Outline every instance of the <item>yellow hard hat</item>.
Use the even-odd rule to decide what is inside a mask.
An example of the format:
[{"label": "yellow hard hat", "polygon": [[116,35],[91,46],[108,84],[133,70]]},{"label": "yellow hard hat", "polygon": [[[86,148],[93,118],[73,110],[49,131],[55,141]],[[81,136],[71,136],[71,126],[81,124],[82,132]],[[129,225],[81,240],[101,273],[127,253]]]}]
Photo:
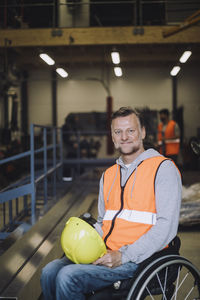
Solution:
[{"label": "yellow hard hat", "polygon": [[61,235],[61,245],[63,250],[68,258],[75,263],[80,264],[88,264],[93,262],[106,253],[106,247],[104,241],[94,228],[85,221],[77,217],[71,217],[67,222],[63,231]]}]

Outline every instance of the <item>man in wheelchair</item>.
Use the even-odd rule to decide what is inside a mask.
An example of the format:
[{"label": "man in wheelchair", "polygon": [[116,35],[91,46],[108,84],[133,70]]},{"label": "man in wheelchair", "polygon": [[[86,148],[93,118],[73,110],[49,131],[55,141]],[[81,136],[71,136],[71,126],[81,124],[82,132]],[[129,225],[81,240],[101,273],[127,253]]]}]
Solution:
[{"label": "man in wheelchair", "polygon": [[[129,107],[122,107],[113,114],[111,124],[112,140],[121,157],[116,160],[116,164],[106,170],[103,174],[100,181],[98,205],[98,219],[95,228],[103,238],[107,248],[107,253],[90,264],[75,264],[66,257],[52,261],[42,270],[41,282],[44,298],[50,300],[67,300],[83,300],[96,291],[102,290],[116,282],[132,278],[141,264],[154,254],[168,248],[177,233],[181,200],[182,187],[180,174],[173,161],[161,155],[152,148],[145,150],[143,143],[146,133],[142,116],[136,111]],[[104,300],[104,296],[96,299]]]}]

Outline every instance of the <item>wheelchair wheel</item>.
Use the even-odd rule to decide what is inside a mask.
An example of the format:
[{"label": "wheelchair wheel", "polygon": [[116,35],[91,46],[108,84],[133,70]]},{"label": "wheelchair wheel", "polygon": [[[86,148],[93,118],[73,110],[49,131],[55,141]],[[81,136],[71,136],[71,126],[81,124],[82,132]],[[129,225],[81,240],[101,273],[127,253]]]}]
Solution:
[{"label": "wheelchair wheel", "polygon": [[130,290],[126,300],[153,300],[151,299],[160,300],[200,300],[200,272],[191,262],[184,258],[178,255],[169,255],[160,258],[154,261],[146,267],[140,274],[134,282]]}]

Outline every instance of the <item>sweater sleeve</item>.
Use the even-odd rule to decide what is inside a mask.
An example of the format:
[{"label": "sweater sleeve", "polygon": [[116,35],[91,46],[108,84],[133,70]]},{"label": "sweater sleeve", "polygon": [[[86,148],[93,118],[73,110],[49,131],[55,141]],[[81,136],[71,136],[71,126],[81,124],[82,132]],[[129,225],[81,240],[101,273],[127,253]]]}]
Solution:
[{"label": "sweater sleeve", "polygon": [[155,183],[155,193],[156,205],[157,217],[156,224],[146,233],[131,245],[124,246],[119,250],[122,254],[122,264],[131,261],[137,263],[141,262],[152,255],[154,253],[161,250],[176,236],[178,227],[181,202],[182,185],[180,173],[172,161],[166,159],[160,166],[157,173]]},{"label": "sweater sleeve", "polygon": [[98,216],[97,221],[94,225],[95,228],[100,235],[103,236],[103,232],[101,228],[102,227],[103,219],[105,212],[104,198],[103,193],[103,187],[104,173],[103,173],[100,180],[99,187],[98,204]]}]

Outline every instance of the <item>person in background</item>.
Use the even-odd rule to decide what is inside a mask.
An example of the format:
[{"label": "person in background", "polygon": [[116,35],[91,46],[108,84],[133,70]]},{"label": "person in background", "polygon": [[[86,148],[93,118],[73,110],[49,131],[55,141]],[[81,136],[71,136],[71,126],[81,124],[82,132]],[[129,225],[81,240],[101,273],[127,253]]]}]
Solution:
[{"label": "person in background", "polygon": [[62,127],[63,138],[64,154],[64,158],[76,158],[77,156],[77,151],[78,145],[77,141],[78,125],[78,116],[75,115],[71,113],[65,118],[65,122]]},{"label": "person in background", "polygon": [[161,121],[158,125],[158,132],[157,136],[158,144],[158,151],[162,154],[170,158],[177,164],[177,160],[180,148],[180,130],[178,125],[174,120],[170,120],[169,117],[169,113],[168,109],[163,109],[159,111],[160,121]]},{"label": "person in background", "polygon": [[102,175],[100,181],[98,203],[98,216],[95,228],[102,237],[107,247],[107,253],[90,264],[74,264],[66,257],[52,261],[43,268],[41,278],[41,284],[45,300],[85,300],[87,294],[106,287],[119,280],[131,278],[138,268],[138,264],[142,262],[153,254],[165,248],[176,236],[178,228],[182,186],[180,173],[173,162],[153,149],[144,150],[143,142],[146,132],[141,114],[129,107],[122,107],[112,115],[111,128],[112,138],[115,148],[119,151],[120,155],[115,164],[107,169]]}]

